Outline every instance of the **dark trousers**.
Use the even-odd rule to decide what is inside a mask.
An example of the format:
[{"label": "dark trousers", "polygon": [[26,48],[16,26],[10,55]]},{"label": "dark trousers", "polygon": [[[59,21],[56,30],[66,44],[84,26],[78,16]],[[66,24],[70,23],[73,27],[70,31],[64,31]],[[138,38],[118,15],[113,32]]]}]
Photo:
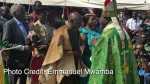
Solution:
[{"label": "dark trousers", "polygon": [[139,76],[140,80],[140,84],[144,84],[144,76]]},{"label": "dark trousers", "polygon": [[68,77],[66,76],[64,77],[61,83],[62,84],[82,84],[81,81],[80,77],[76,75],[73,75],[69,76]]},{"label": "dark trousers", "polygon": [[89,78],[90,75],[86,76],[88,77],[82,77],[81,80],[82,78],[82,83],[80,84],[88,84]]},{"label": "dark trousers", "polygon": [[18,75],[20,74],[9,74],[9,78],[10,84],[17,84],[18,79],[19,80],[19,84],[26,84],[27,76],[28,75],[22,74]]},{"label": "dark trousers", "polygon": [[144,84],[150,84],[150,73],[145,73],[144,78]]}]

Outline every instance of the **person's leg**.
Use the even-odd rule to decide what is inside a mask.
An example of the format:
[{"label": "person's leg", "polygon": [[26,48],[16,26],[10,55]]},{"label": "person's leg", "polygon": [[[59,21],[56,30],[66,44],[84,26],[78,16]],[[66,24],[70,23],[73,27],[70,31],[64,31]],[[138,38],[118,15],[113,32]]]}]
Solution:
[{"label": "person's leg", "polygon": [[28,75],[22,74],[18,77],[20,78],[19,84],[26,84],[27,76]]},{"label": "person's leg", "polygon": [[10,84],[17,84],[18,76],[19,75],[9,74],[9,78]]},{"label": "person's leg", "polygon": [[89,75],[86,77],[81,77],[82,84],[88,84],[89,76]]},{"label": "person's leg", "polygon": [[[41,69],[41,67],[44,59],[41,55],[41,57],[34,57],[32,60],[31,66],[31,70],[37,70]],[[31,74],[31,84],[39,84],[39,79],[38,81],[39,75],[40,74]]]},{"label": "person's leg", "polygon": [[150,84],[150,73],[146,73],[144,77],[144,84]]},{"label": "person's leg", "polygon": [[80,77],[75,75],[73,75],[69,76],[68,77],[66,76],[64,77],[61,83],[62,84],[82,84],[81,81]]},{"label": "person's leg", "polygon": [[139,76],[140,80],[140,84],[144,84],[144,76]]}]

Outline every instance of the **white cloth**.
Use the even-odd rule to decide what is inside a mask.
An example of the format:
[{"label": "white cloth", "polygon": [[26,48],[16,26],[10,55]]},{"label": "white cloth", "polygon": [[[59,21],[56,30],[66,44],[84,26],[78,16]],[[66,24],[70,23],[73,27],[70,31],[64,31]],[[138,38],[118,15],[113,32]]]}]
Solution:
[{"label": "white cloth", "polygon": [[131,18],[129,19],[128,19],[126,23],[126,27],[133,31],[139,30],[141,23],[142,25],[142,20],[136,20],[132,18]]}]

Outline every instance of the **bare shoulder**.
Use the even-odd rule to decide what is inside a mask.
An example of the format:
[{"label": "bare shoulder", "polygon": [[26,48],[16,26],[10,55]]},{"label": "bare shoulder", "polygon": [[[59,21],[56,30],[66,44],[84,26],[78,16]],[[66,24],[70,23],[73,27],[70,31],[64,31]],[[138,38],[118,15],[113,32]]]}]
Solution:
[{"label": "bare shoulder", "polygon": [[55,30],[55,33],[59,33],[60,34],[64,33],[64,32],[67,27],[68,26],[64,25]]}]

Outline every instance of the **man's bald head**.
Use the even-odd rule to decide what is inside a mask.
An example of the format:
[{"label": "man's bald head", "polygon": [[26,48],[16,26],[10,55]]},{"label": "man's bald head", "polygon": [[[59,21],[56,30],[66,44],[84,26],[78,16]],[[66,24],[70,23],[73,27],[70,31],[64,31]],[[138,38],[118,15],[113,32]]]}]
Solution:
[{"label": "man's bald head", "polygon": [[72,25],[70,26],[74,28],[79,28],[81,26],[82,20],[82,16],[77,12],[74,12],[70,13],[70,14],[68,18],[68,22]]},{"label": "man's bald head", "polygon": [[73,19],[81,18],[81,15],[77,12],[74,12],[70,13],[70,14],[68,19],[75,20]]},{"label": "man's bald head", "polygon": [[25,17],[25,7],[24,6],[19,4],[14,4],[16,5],[11,6],[10,12],[12,16],[17,18],[18,19],[24,19]]}]

